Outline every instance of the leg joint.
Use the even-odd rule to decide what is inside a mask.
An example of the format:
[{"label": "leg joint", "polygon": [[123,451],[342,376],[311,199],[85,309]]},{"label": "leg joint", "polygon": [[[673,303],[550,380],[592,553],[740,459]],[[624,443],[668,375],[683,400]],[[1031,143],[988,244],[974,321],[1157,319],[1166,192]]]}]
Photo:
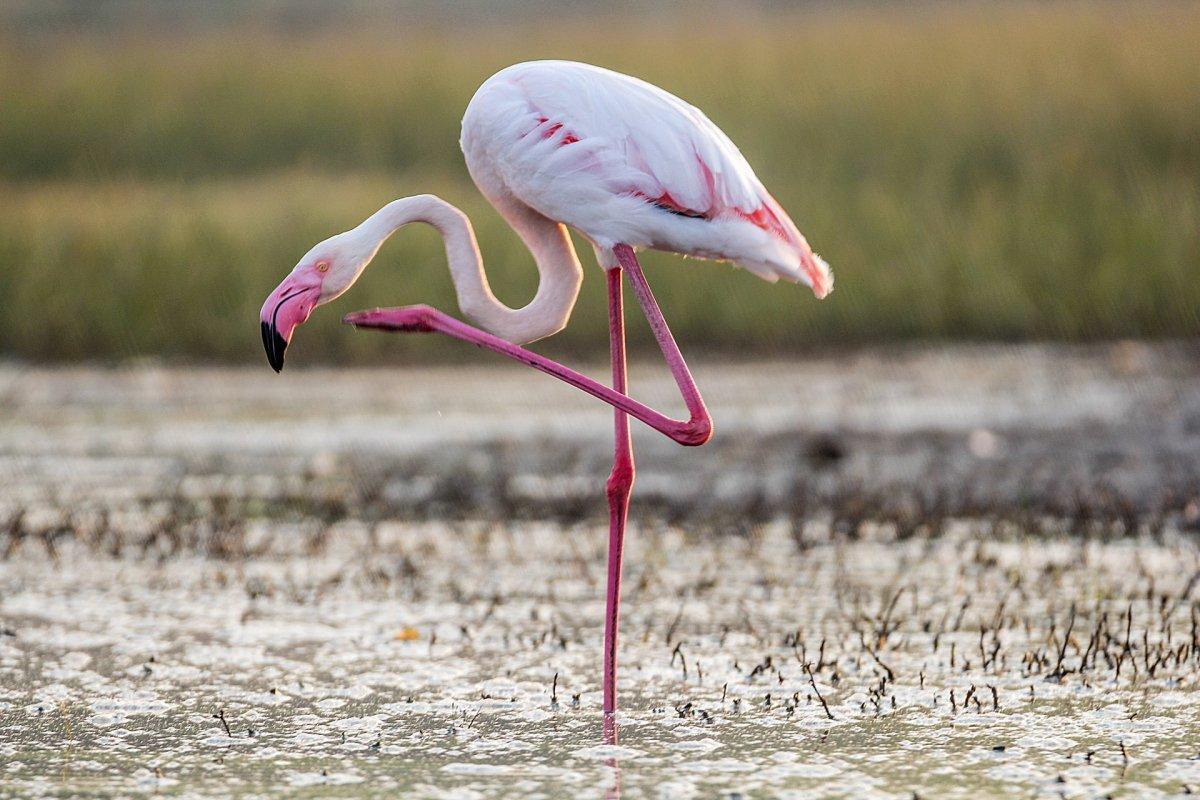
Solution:
[{"label": "leg joint", "polygon": [[606,484],[606,493],[610,498],[628,496],[631,490],[635,477],[635,469],[632,463],[626,462],[620,462],[615,464]]},{"label": "leg joint", "polygon": [[713,432],[713,424],[711,418],[706,412],[701,415],[693,418],[680,426],[670,434],[671,438],[678,443],[685,446],[700,446],[708,442]]}]

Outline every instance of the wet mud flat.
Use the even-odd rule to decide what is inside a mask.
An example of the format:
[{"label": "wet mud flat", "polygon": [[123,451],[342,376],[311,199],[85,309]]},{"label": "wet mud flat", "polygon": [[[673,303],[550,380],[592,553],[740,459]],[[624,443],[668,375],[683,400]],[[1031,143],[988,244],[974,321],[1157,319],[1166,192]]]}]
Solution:
[{"label": "wet mud flat", "polygon": [[230,560],[192,555],[158,559],[105,556],[80,541],[63,542],[54,561],[26,549],[0,564],[0,797],[235,796],[578,797],[1174,797],[1200,788],[1200,641],[1197,627],[1200,551],[1192,537],[1129,538],[1116,541],[1000,536],[962,522],[931,539],[799,542],[782,522],[760,527],[751,537],[696,538],[673,526],[635,526],[627,555],[619,741],[602,738],[598,666],[603,600],[603,530],[595,525],[431,523],[344,527],[319,556],[308,553],[297,536],[294,551]]},{"label": "wet mud flat", "polygon": [[[116,551],[128,544],[237,552],[248,519],[307,518],[329,525],[341,520],[523,519],[571,522],[606,518],[602,486],[610,468],[611,416],[606,406],[540,374],[508,365],[352,370],[182,369],[147,365],[118,369],[31,369],[0,366],[0,536],[6,543],[79,536]],[[716,421],[716,434],[704,448],[682,448],[635,423],[638,470],[632,513],[722,536],[783,517],[800,526],[816,518],[849,535],[878,522],[905,534],[938,529],[953,516],[1010,521],[1030,530],[1121,533],[1172,526],[1194,530],[1200,521],[1200,348],[1192,344],[1123,343],[1090,347],[993,346],[855,351],[806,360],[740,363],[698,359],[694,371]],[[632,392],[652,405],[684,413],[669,375],[656,363],[632,369]]]},{"label": "wet mud flat", "polygon": [[[1200,363],[1192,346],[1128,344],[1098,347],[979,347],[861,352],[798,362],[696,365],[719,430],[708,447],[684,450],[641,430],[625,577],[619,742],[602,738],[598,670],[604,595],[604,502],[612,417],[588,398],[513,368],[301,370],[278,377],[254,369],[0,369],[0,796],[829,797],[1173,797],[1200,790],[1200,480]],[[677,404],[669,378],[651,366],[633,370],[634,391],[654,405]]]}]

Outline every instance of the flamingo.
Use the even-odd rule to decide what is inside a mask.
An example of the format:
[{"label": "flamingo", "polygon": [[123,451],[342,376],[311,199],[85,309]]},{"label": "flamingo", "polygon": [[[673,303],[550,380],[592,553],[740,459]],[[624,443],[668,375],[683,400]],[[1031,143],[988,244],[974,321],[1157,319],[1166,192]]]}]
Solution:
[{"label": "flamingo", "polygon": [[[820,300],[834,284],[829,266],[815,254],[788,215],[762,185],[737,147],[698,109],[662,89],[634,77],[586,64],[564,61],[535,61],[508,66],[484,82],[468,105],[462,123],[460,143],[472,181],[530,249],[540,278],[534,298],[521,309],[506,306],[492,294],[470,221],[463,212],[436,196],[425,194],[391,201],[351,230],[330,237],[310,249],[264,302],[260,316],[263,341],[271,367],[280,372],[291,336],[317,306],[331,302],[352,286],[392,233],[413,222],[429,223],[441,234],[460,309],[478,328],[424,304],[349,313],[343,321],[360,328],[443,334],[487,349],[557,378],[609,404],[614,410],[614,459],[606,486],[609,514],[608,570],[602,680],[604,719],[611,720],[617,708],[616,683],[620,587],[624,534],[635,471],[629,416],[687,447],[705,444],[714,430],[709,413],[641,269],[635,251],[647,248],[735,264],[766,280],[806,284]],[[567,230],[568,226],[589,240],[607,277],[612,387],[520,346],[552,335],[567,325],[584,275]],[[690,414],[687,419],[672,419],[627,395],[622,273],[626,274]]]}]

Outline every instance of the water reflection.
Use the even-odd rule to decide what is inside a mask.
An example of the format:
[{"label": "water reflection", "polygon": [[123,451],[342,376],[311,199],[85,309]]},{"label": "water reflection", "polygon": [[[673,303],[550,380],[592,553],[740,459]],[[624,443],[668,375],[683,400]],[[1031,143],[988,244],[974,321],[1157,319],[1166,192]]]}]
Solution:
[{"label": "water reflection", "polygon": [[614,714],[604,714],[603,719],[603,743],[607,745],[614,745],[618,744],[619,734],[619,725]]},{"label": "water reflection", "polygon": [[[611,770],[611,783],[605,795],[606,800],[618,800],[621,796],[621,775],[619,761],[615,755],[604,762]],[[617,745],[619,737],[619,725],[614,714],[605,714],[603,720],[603,740],[606,745]]]}]

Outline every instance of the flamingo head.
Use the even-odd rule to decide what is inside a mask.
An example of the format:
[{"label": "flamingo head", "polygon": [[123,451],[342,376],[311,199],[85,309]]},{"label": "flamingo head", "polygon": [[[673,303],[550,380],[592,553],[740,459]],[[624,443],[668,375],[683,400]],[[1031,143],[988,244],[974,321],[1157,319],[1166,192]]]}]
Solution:
[{"label": "flamingo head", "polygon": [[365,252],[358,246],[354,236],[347,232],[330,238],[312,248],[298,263],[291,273],[270,293],[263,305],[260,314],[262,337],[269,363],[276,372],[281,372],[284,362],[284,353],[296,329],[308,319],[314,308],[331,301],[343,293],[353,284],[373,255],[373,251]]}]

